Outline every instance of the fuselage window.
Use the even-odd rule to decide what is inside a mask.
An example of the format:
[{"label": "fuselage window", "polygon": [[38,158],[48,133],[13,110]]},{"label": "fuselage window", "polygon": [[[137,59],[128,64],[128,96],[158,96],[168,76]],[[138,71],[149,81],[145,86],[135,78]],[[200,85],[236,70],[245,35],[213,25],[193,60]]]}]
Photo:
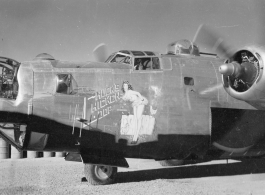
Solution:
[{"label": "fuselage window", "polygon": [[184,84],[187,85],[193,86],[194,84],[194,79],[190,77],[184,77]]},{"label": "fuselage window", "polygon": [[75,88],[76,89],[77,89],[76,87],[76,83],[73,78],[71,74],[58,74],[57,77],[57,81],[56,92],[62,94],[75,94],[76,92]]}]

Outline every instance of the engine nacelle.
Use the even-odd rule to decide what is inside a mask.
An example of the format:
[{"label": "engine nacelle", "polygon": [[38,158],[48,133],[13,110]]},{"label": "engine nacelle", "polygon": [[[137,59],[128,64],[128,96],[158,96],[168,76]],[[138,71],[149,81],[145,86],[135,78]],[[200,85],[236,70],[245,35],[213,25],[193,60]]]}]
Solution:
[{"label": "engine nacelle", "polygon": [[225,64],[220,66],[219,71],[222,75],[223,82],[224,88],[228,94],[235,98],[240,100],[247,101],[261,102],[265,101],[265,85],[264,68],[264,64],[263,59],[265,59],[265,48],[261,47],[249,47],[245,49],[240,50],[233,55]]}]

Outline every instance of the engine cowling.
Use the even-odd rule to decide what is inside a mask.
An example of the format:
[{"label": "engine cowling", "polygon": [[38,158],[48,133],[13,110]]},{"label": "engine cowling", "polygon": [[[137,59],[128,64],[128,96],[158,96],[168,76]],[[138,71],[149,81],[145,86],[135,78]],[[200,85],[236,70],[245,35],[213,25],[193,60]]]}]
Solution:
[{"label": "engine cowling", "polygon": [[265,48],[259,47],[249,47],[238,51],[224,64],[219,67],[219,71],[222,75],[223,82],[224,88],[228,94],[237,99],[245,101],[252,101],[257,102],[261,101],[261,102],[265,101],[265,78],[263,73],[264,71],[264,66],[263,59],[265,59]]}]

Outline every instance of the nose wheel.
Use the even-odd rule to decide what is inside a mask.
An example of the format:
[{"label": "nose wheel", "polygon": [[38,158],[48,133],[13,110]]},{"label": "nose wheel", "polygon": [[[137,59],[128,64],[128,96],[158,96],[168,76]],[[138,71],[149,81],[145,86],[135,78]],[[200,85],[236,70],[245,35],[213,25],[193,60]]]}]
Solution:
[{"label": "nose wheel", "polygon": [[106,165],[100,165],[84,164],[84,173],[87,180],[90,184],[95,185],[105,185],[113,183],[115,179],[117,172],[117,167],[108,166]]}]

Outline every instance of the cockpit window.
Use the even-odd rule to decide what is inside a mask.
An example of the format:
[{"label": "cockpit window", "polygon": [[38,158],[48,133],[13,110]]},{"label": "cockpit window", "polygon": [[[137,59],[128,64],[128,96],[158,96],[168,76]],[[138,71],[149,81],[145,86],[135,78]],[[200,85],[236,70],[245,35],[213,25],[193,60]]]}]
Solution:
[{"label": "cockpit window", "polygon": [[57,81],[56,92],[62,94],[76,94],[77,92],[77,84],[75,80],[73,78],[71,74],[58,74],[57,77]]},{"label": "cockpit window", "polygon": [[143,52],[139,51],[131,51],[134,56],[145,56],[145,54]]},{"label": "cockpit window", "polygon": [[131,63],[131,59],[130,56],[129,56],[124,55],[118,54],[110,61],[113,63],[121,63],[130,64]]},{"label": "cockpit window", "polygon": [[151,69],[151,58],[135,58],[134,67],[135,70],[144,70]]},{"label": "cockpit window", "polygon": [[105,62],[107,63],[112,59],[115,54],[116,53],[114,53],[110,55]]},{"label": "cockpit window", "polygon": [[146,57],[142,58],[135,58],[134,63],[134,70],[149,70],[160,69],[160,67],[159,58],[157,57],[150,58]]},{"label": "cockpit window", "polygon": [[143,51],[149,56],[155,56],[155,53],[153,52],[147,51]]},{"label": "cockpit window", "polygon": [[130,54],[130,52],[126,50],[122,50],[120,51],[121,53]]},{"label": "cockpit window", "polygon": [[125,57],[125,58],[120,61],[120,63],[131,64],[131,58],[128,56]]},{"label": "cockpit window", "polygon": [[152,57],[152,69],[160,69],[160,65],[159,58],[158,57],[154,57],[153,59]]}]

